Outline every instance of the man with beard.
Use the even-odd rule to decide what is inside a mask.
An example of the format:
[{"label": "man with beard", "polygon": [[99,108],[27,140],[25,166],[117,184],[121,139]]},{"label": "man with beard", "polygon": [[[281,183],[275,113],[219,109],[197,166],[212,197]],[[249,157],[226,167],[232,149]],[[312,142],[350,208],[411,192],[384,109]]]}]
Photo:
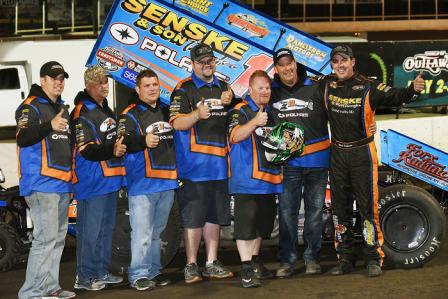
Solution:
[{"label": "man with beard", "polygon": [[190,283],[201,281],[202,277],[198,270],[197,255],[202,236],[205,242],[206,260],[205,268],[202,275],[209,278],[223,278],[232,277],[233,273],[218,261],[218,249],[220,234],[220,225],[230,225],[230,200],[227,183],[228,172],[227,161],[226,130],[226,115],[228,107],[232,104],[233,94],[228,84],[218,79],[214,74],[216,70],[216,58],[210,46],[203,44],[199,44],[191,49],[191,58],[193,70],[192,76],[180,82],[176,87],[171,96],[170,113],[170,122],[175,130],[174,138],[179,176],[183,184],[178,192],[178,196],[184,230],[184,241],[187,259],[187,263],[184,270],[185,282]]}]

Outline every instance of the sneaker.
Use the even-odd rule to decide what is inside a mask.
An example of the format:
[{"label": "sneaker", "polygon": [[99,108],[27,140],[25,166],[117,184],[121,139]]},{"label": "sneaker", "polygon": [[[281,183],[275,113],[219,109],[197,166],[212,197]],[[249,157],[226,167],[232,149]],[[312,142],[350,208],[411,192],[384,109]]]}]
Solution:
[{"label": "sneaker", "polygon": [[164,275],[162,274],[160,274],[158,275],[152,279],[151,279],[155,284],[158,288],[159,287],[165,286],[171,284],[171,280]]},{"label": "sneaker", "polygon": [[134,288],[139,291],[150,290],[154,289],[156,285],[155,286],[155,282],[147,278],[139,278],[141,279],[137,279],[135,282],[131,283],[131,287]]},{"label": "sneaker", "polygon": [[274,275],[273,274],[270,270],[266,268],[262,262],[260,260],[256,262],[252,262],[252,267],[255,274],[258,279],[263,280],[273,278]]},{"label": "sneaker", "polygon": [[310,275],[317,274],[321,274],[322,271],[321,268],[320,264],[313,260],[306,262],[306,270],[305,274]]},{"label": "sneaker", "polygon": [[202,280],[202,278],[198,270],[198,267],[196,263],[190,263],[185,266],[184,271],[185,282],[188,283],[193,283],[198,282]]},{"label": "sneaker", "polygon": [[276,273],[276,277],[279,278],[287,278],[291,277],[294,273],[294,268],[292,265],[288,264],[282,264],[281,263],[280,268],[277,269]]},{"label": "sneaker", "polygon": [[255,273],[254,274],[253,268],[249,268],[245,269],[243,267],[241,274],[241,279],[242,287],[245,288],[252,288],[261,286],[261,283],[259,279]]},{"label": "sneaker", "polygon": [[107,273],[102,277],[96,280],[98,281],[98,282],[106,284],[117,284],[123,282],[123,277],[119,276],[112,275],[111,273]]},{"label": "sneaker", "polygon": [[96,280],[92,279],[84,281],[81,281],[77,276],[75,281],[74,288],[80,290],[96,291],[104,289],[106,286],[106,284],[104,283],[99,282]]},{"label": "sneaker", "polygon": [[382,275],[382,271],[381,267],[377,264],[368,264],[367,267],[367,276],[370,277],[376,277]]},{"label": "sneaker", "polygon": [[354,263],[349,261],[343,260],[342,260],[338,262],[338,265],[331,269],[330,272],[333,275],[342,275],[350,273],[354,271],[355,269]]},{"label": "sneaker", "polygon": [[46,295],[42,297],[42,299],[61,298],[66,298],[64,299],[72,298],[76,296],[76,293],[69,291],[60,289],[56,291]]},{"label": "sneaker", "polygon": [[211,278],[228,278],[233,277],[234,274],[228,269],[219,261],[215,259],[212,264],[206,265],[205,269],[202,274],[204,277]]}]

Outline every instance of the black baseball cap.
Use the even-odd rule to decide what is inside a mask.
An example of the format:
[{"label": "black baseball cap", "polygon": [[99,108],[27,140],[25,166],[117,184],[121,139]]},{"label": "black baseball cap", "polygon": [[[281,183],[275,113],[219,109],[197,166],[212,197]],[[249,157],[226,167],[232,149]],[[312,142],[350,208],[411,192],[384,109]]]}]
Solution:
[{"label": "black baseball cap", "polygon": [[274,66],[276,64],[277,64],[280,59],[285,56],[290,56],[293,60],[294,58],[294,56],[291,50],[286,48],[282,48],[274,52],[273,57]]},{"label": "black baseball cap", "polygon": [[196,61],[197,61],[205,57],[215,57],[213,51],[211,47],[205,44],[198,44],[192,48],[190,52],[190,56],[191,60]]},{"label": "black baseball cap", "polygon": [[55,61],[50,61],[44,64],[43,64],[40,70],[40,77],[48,76],[54,78],[63,73],[65,78],[69,78],[69,76],[67,72],[66,72],[61,64]]},{"label": "black baseball cap", "polygon": [[345,58],[353,58],[354,56],[352,49],[349,46],[345,45],[339,45],[334,48],[333,48],[331,52],[330,56],[332,59],[334,55],[338,54]]}]

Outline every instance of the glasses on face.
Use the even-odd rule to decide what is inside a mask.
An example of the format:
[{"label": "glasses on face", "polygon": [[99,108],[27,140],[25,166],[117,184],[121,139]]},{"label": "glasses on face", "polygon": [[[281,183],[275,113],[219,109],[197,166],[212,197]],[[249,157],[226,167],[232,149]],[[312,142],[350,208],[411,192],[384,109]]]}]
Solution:
[{"label": "glasses on face", "polygon": [[216,64],[216,58],[212,58],[207,60],[195,61],[195,63],[196,63],[202,67],[207,66],[205,65],[209,65],[212,66]]}]

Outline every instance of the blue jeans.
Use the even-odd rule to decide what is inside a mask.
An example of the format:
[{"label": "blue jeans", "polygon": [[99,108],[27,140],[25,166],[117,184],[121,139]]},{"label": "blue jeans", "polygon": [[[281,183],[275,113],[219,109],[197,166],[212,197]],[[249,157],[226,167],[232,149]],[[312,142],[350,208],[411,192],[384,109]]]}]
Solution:
[{"label": "blue jeans", "polygon": [[161,241],[160,236],[166,226],[174,198],[174,190],[169,190],[160,192],[142,195],[133,196],[129,196],[129,201],[131,233],[131,262],[128,280],[132,283],[141,278],[146,278],[151,279],[160,274],[161,266],[160,258],[161,254]]},{"label": "blue jeans", "polygon": [[77,246],[76,250],[77,260],[77,274],[80,281],[82,282],[103,277],[109,272],[112,254],[112,237],[115,224],[117,199],[118,197],[118,192],[114,192],[103,195],[101,195],[87,199],[78,201],[77,208],[77,222],[76,226],[77,234]]},{"label": "blue jeans", "polygon": [[303,256],[304,262],[306,263],[312,260],[320,262],[321,241],[321,237],[323,226],[323,217],[322,213],[325,197],[326,186],[328,178],[328,168],[306,168],[285,166],[283,170],[284,177],[283,181],[284,187],[284,193],[279,194],[279,257],[280,263],[293,265],[297,262],[298,222],[298,213],[300,209],[301,198],[303,196],[305,207],[304,240],[305,250]]},{"label": "blue jeans", "polygon": [[25,282],[18,293],[19,298],[41,298],[44,294],[53,292],[61,288],[59,284],[59,269],[61,256],[65,243],[65,239],[67,230],[69,198],[69,193],[50,193],[34,192],[24,198],[30,209],[31,217],[34,226],[33,231],[33,239],[31,248],[28,259]]}]

